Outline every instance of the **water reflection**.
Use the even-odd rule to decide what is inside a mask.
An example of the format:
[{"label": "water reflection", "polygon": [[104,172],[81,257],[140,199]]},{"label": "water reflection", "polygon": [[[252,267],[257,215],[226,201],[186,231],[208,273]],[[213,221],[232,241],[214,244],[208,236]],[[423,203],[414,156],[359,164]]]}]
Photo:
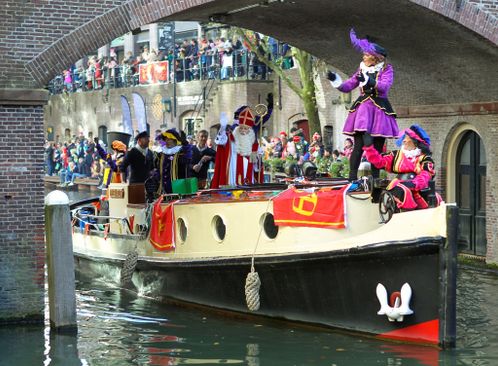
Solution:
[{"label": "water reflection", "polygon": [[78,292],[79,350],[80,357],[90,364],[106,364],[120,359],[120,365],[187,365],[243,364],[252,366],[273,365],[434,365],[438,363],[439,351],[431,348],[395,345],[329,332],[293,327],[287,324],[262,322],[257,324],[242,320],[227,319],[197,310],[180,308],[137,297],[132,293],[115,289],[99,288],[95,283],[91,284],[80,283]]},{"label": "water reflection", "polygon": [[495,289],[498,284],[498,276],[464,269],[460,271],[458,284],[458,330],[457,349],[452,351],[440,351],[434,348],[389,343],[310,328],[306,328],[263,320],[258,324],[248,320],[225,318],[208,312],[164,304],[138,296],[128,291],[108,286],[105,281],[77,279],[78,336],[53,334],[47,326],[0,327],[0,348],[3,352],[0,361],[0,365],[94,365],[202,365],[239,364],[251,366],[270,365],[334,365],[338,366],[367,365],[431,366],[440,365],[498,365],[498,299],[495,295]]}]

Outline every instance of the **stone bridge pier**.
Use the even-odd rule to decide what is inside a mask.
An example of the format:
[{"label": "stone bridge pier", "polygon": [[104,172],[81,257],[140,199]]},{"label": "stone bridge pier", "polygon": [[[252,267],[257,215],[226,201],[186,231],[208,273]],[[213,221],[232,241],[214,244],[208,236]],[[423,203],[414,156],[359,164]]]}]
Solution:
[{"label": "stone bridge pier", "polygon": [[350,46],[348,36],[349,29],[354,26],[360,36],[371,35],[387,49],[396,70],[396,83],[390,100],[398,111],[402,127],[416,121],[426,127],[433,136],[436,161],[440,161],[440,177],[444,192],[452,192],[448,168],[454,164],[445,151],[456,138],[451,134],[468,125],[479,134],[485,146],[488,168],[486,199],[488,249],[486,259],[498,263],[498,208],[498,175],[496,171],[498,151],[498,84],[495,79],[498,74],[498,0],[355,0],[336,2],[328,0],[111,0],[104,1],[85,0],[4,0],[0,12],[0,188],[0,322],[39,321],[43,319],[44,272],[45,254],[43,206],[44,145],[43,108],[49,97],[44,88],[49,80],[76,61],[114,39],[143,25],[164,20],[178,20],[215,21],[243,27],[264,33],[303,49],[327,61],[331,67],[346,74],[354,72],[360,59]]}]

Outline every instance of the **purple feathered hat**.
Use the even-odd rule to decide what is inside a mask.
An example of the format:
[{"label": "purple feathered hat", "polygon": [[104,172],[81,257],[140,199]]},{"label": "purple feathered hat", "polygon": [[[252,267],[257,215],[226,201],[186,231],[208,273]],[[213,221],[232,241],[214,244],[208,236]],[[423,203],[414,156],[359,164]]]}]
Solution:
[{"label": "purple feathered hat", "polygon": [[372,54],[376,56],[380,56],[387,57],[387,53],[386,49],[375,43],[371,42],[367,39],[361,39],[357,38],[356,34],[353,28],[350,31],[350,37],[353,47],[359,52]]}]

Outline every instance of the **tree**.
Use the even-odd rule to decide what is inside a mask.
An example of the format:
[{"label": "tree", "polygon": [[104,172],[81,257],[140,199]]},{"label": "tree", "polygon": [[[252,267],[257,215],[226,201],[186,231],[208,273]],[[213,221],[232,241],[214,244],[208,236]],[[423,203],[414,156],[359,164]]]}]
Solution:
[{"label": "tree", "polygon": [[282,68],[282,58],[273,61],[269,56],[268,37],[259,38],[254,32],[239,28],[237,33],[242,36],[248,49],[255,53],[256,57],[268,67],[272,69],[302,100],[308,120],[309,130],[311,135],[315,132],[321,133],[321,128],[316,100],[316,90],[315,79],[318,78],[318,60],[308,53],[295,47],[291,47],[291,53],[294,58],[299,64],[299,69],[300,84],[298,85],[289,77],[287,72]]}]

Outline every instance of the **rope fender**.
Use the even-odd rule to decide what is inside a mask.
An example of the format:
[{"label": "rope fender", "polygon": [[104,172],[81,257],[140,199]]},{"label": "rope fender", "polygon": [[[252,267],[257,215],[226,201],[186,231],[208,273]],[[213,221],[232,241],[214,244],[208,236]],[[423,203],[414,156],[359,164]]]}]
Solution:
[{"label": "rope fender", "polygon": [[255,311],[259,310],[260,306],[260,300],[259,291],[261,283],[258,273],[254,271],[254,267],[246,277],[245,288],[245,293],[247,306],[250,311]]}]

